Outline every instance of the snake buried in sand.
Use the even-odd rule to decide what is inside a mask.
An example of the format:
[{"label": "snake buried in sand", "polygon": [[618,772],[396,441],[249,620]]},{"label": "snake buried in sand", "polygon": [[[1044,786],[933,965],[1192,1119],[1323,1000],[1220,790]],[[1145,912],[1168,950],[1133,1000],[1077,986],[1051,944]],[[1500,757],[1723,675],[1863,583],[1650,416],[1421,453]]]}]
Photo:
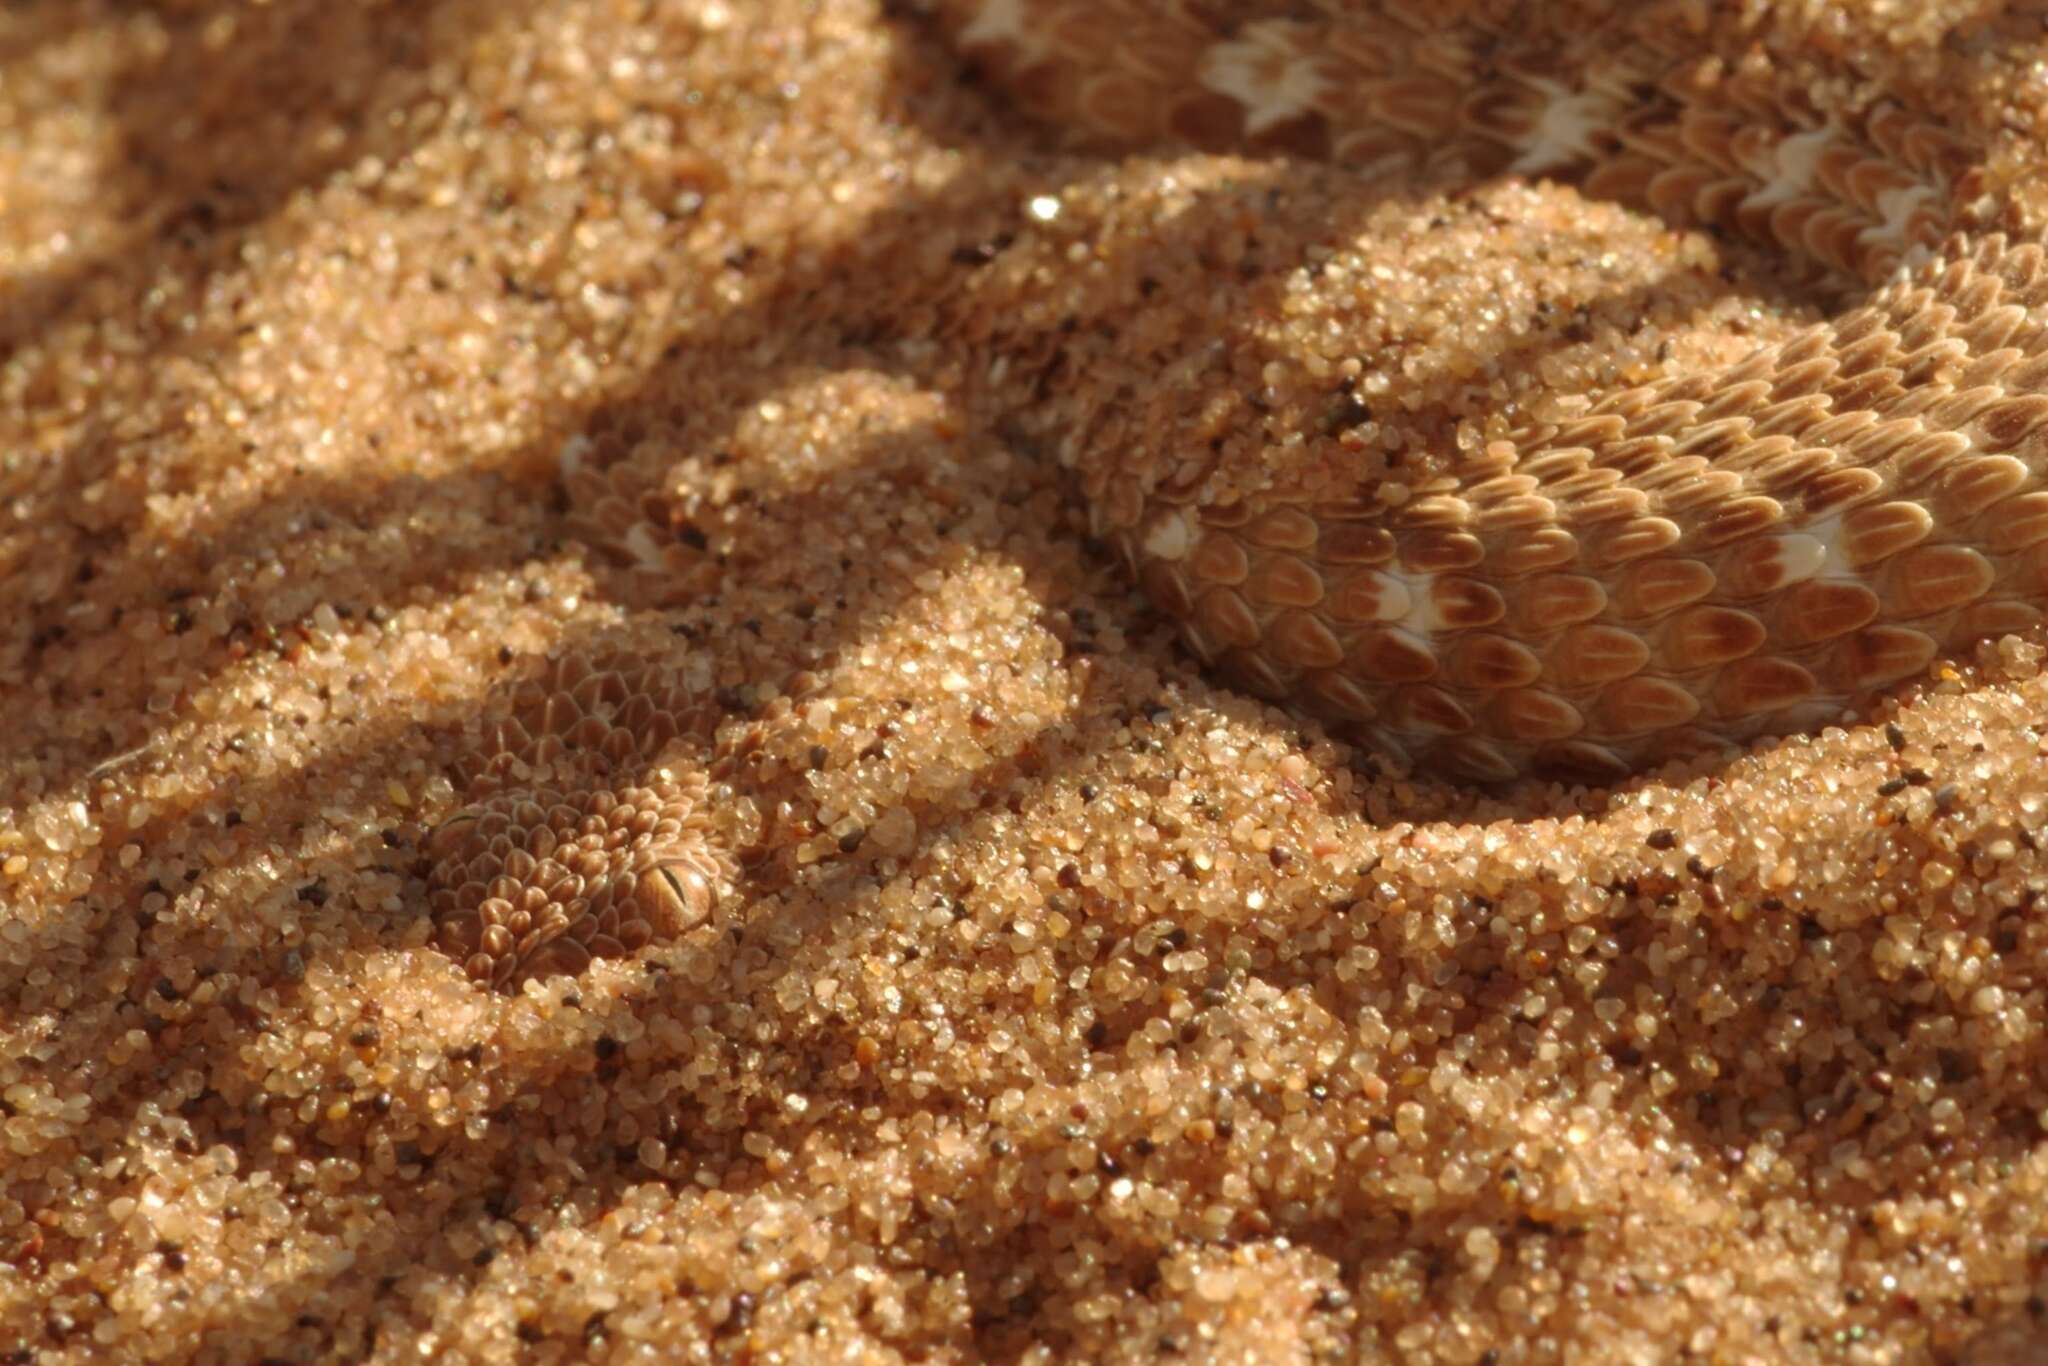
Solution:
[{"label": "snake buried in sand", "polygon": [[[1582,193],[1744,243],[1840,308],[1733,363],[1570,396],[1561,416],[1500,415],[1393,499],[1381,468],[1322,432],[1284,468],[1212,344],[1163,363],[1133,340],[1143,321],[1095,337],[1017,322],[1002,293],[936,302],[932,330],[1051,441],[1100,536],[1197,654],[1257,693],[1301,707],[1372,749],[1432,773],[1487,784],[1533,776],[1608,783],[1671,758],[1836,723],[1977,641],[2039,629],[2048,599],[2048,258],[1984,172],[1987,151],[1911,90],[1780,62],[1766,41],[1730,42],[1734,6],[1500,0],[1224,4],[1189,0],[927,0],[940,31],[1001,96],[1093,153],[1192,147],[1328,165],[1360,181],[1557,179]],[[442,943],[479,978],[506,989],[702,922],[732,865],[705,837],[703,784],[669,763],[670,738],[706,732],[695,701],[639,666],[556,661],[494,737],[466,807],[430,843]],[[578,533],[659,577],[685,564],[640,473],[570,464],[564,475]],[[1063,259],[1047,245],[1009,284],[1019,303],[1046,292],[1029,273]],[[1183,328],[1183,300],[1132,301]]]},{"label": "snake buried in sand", "polygon": [[1534,2],[1206,4],[1196,0],[938,0],[939,18],[958,49],[1030,112],[1095,147],[1193,146],[1307,153],[1379,177],[1452,162],[1470,174],[1570,178],[1588,194],[1741,236],[1847,293],[1850,308],[1729,368],[1597,395],[1575,420],[1522,426],[1485,443],[1402,506],[1385,506],[1370,487],[1226,491],[1229,472],[1177,463],[1107,419],[1066,442],[1093,522],[1197,653],[1263,695],[1296,703],[1379,749],[1462,779],[1499,783],[1529,774],[1608,782],[1677,755],[1833,723],[1975,641],[2036,628],[2048,597],[2048,264],[2038,243],[1984,230],[1976,148],[1889,90],[1834,108],[1769,65],[1700,56],[1712,6]]}]

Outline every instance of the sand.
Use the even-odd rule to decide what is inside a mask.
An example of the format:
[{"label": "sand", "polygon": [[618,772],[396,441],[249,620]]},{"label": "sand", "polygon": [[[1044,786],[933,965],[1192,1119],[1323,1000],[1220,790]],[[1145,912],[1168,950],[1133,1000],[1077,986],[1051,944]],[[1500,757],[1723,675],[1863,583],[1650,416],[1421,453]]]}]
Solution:
[{"label": "sand", "polygon": [[[1604,789],[1464,790],[1395,769],[1202,671],[1094,542],[1059,457],[1059,405],[1017,406],[1017,374],[1053,359],[1138,386],[1175,347],[1277,427],[1310,428],[1340,379],[1362,396],[1374,458],[1428,461],[1510,406],[1725,359],[1830,305],[1737,247],[1542,184],[1376,185],[1289,161],[1069,153],[977,86],[905,7],[840,0],[280,0],[243,4],[46,0],[0,14],[0,1361],[795,1360],[2024,1361],[2048,1331],[2048,687],[2041,640],[2010,637],[1943,664],[1872,717]],[[490,992],[435,940],[430,835],[466,802],[495,724],[552,659],[627,659],[703,701],[702,724],[657,758],[704,789],[706,836],[732,864],[708,914],[576,974]],[[1817,62],[1880,64],[1990,146],[2008,183],[2048,135],[2048,38],[2038,15],[1962,3],[1791,7],[1775,32]],[[663,528],[660,574],[601,555],[602,530],[646,508]],[[615,507],[564,495],[564,454],[612,480]],[[1139,277],[1154,281],[1140,326],[1112,335]]]}]

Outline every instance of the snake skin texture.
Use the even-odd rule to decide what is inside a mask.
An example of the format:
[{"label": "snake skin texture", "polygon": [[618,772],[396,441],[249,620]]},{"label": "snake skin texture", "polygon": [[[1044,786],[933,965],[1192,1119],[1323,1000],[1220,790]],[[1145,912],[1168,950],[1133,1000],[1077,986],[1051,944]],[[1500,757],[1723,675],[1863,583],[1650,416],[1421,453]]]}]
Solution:
[{"label": "snake skin texture", "polygon": [[706,774],[669,761],[675,741],[701,727],[703,709],[658,670],[632,658],[570,654],[549,661],[542,673],[516,689],[510,715],[491,721],[473,771],[463,776],[469,804],[434,829],[424,847],[437,944],[478,983],[510,993],[532,978],[581,973],[594,958],[620,957],[704,921],[734,869],[729,858],[706,836]]},{"label": "snake skin texture", "polygon": [[1535,776],[1609,782],[1676,756],[1829,725],[1975,641],[2037,628],[2048,596],[2048,264],[2038,243],[1982,230],[1963,207],[1978,198],[1979,149],[1887,90],[1838,108],[1769,68],[1701,56],[1711,6],[1572,3],[1222,3],[1218,0],[935,0],[933,14],[958,51],[1012,102],[1091,149],[1177,145],[1318,158],[1377,177],[1434,169],[1574,180],[1586,194],[1740,236],[1848,300],[1832,317],[1729,368],[1602,394],[1570,422],[1524,425],[1461,456],[1451,476],[1390,507],[1364,482],[1349,494],[1276,488],[1223,499],[1111,423],[1074,434],[1069,452],[1093,524],[1197,653],[1264,695],[1293,703],[1428,771],[1485,783]]}]

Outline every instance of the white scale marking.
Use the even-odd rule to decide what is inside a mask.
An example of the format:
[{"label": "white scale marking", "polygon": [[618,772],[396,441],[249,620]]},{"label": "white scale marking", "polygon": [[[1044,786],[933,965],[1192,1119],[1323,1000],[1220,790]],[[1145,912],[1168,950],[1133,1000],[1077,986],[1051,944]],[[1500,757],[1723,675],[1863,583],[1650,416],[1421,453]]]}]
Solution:
[{"label": "white scale marking", "polygon": [[1241,104],[1246,110],[1246,132],[1253,137],[1312,110],[1327,86],[1312,56],[1298,55],[1284,23],[1249,25],[1240,37],[1213,46],[1203,59],[1200,78],[1207,88]]},{"label": "white scale marking", "polygon": [[1772,164],[1768,171],[1752,168],[1764,184],[1744,198],[1744,206],[1752,208],[1774,208],[1814,192],[1817,166],[1822,155],[1837,139],[1833,128],[1822,128],[1784,137],[1772,151]]},{"label": "white scale marking", "polygon": [[1043,25],[1030,23],[1025,0],[986,0],[977,9],[973,21],[960,33],[958,41],[963,48],[990,47],[1007,44],[1015,46],[1021,52],[1019,66],[1035,65],[1047,55],[1048,47],[1043,35]]},{"label": "white scale marking", "polygon": [[1433,586],[1436,576],[1425,574],[1413,574],[1391,567],[1380,572],[1397,586],[1400,596],[1389,596],[1379,615],[1382,621],[1416,635],[1426,642],[1430,641],[1443,623],[1434,601]]},{"label": "white scale marking", "polygon": [[1807,581],[1818,576],[1828,564],[1831,556],[1838,553],[1830,542],[1806,532],[1776,537],[1774,541],[1781,567],[1780,586]]},{"label": "white scale marking", "polygon": [[1141,548],[1150,556],[1177,563],[1190,553],[1194,542],[1194,533],[1185,514],[1175,508],[1157,516],[1144,531],[1140,540]]},{"label": "white scale marking", "polygon": [[1598,152],[1594,139],[1601,131],[1612,128],[1619,120],[1624,106],[1612,94],[1599,90],[1570,91],[1560,83],[1544,80],[1531,83],[1546,100],[1531,131],[1520,143],[1521,153],[1509,169],[1518,174],[1531,175],[1567,167]]},{"label": "white scale marking", "polygon": [[1885,192],[1878,198],[1878,209],[1881,221],[1863,230],[1859,235],[1859,243],[1878,241],[1898,245],[1905,243],[1907,230],[1915,214],[1935,197],[1933,190],[1927,186],[1917,184],[1901,187]]},{"label": "white scale marking", "polygon": [[1801,535],[1819,549],[1820,562],[1807,577],[1831,580],[1861,582],[1862,572],[1847,561],[1842,539],[1843,517],[1841,512],[1832,512],[1808,522],[1802,529]]}]

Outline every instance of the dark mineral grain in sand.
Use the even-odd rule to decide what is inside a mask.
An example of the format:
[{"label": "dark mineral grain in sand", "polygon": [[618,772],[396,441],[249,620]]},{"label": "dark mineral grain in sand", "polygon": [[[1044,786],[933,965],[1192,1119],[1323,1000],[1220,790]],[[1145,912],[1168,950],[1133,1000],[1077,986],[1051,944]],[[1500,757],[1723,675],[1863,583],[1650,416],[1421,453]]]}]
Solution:
[{"label": "dark mineral grain in sand", "polygon": [[[2048,692],[2039,640],[2011,636],[1918,679],[1875,716],[1607,789],[1460,790],[1394,769],[1201,671],[1090,540],[1053,442],[998,420],[976,347],[1000,331],[1102,326],[1138,271],[1290,421],[1338,421],[1391,467],[1488,436],[1490,415],[1733,357],[1818,307],[1731,245],[1542,183],[1372,188],[1286,161],[1074,153],[1008,113],[903,6],[853,0],[30,0],[0,15],[0,1362],[1190,1360],[2023,1362],[2048,1357]],[[1777,52],[1906,72],[1987,131],[2048,143],[2048,48],[2037,16],[1966,0],[1776,5]],[[520,960],[579,971],[478,983],[443,921],[496,897],[508,949],[547,921],[549,889],[682,867],[697,881],[616,882],[616,932]],[[651,680],[695,700],[671,738],[602,750],[634,702],[596,683],[514,735],[505,721],[564,677]],[[455,857],[454,819],[511,737],[493,784],[555,795]],[[695,863],[663,862],[662,802],[684,793]],[[599,548],[637,520],[660,534],[638,570]],[[594,504],[560,475],[565,462],[611,481]],[[609,845],[570,869],[586,818]]]}]

